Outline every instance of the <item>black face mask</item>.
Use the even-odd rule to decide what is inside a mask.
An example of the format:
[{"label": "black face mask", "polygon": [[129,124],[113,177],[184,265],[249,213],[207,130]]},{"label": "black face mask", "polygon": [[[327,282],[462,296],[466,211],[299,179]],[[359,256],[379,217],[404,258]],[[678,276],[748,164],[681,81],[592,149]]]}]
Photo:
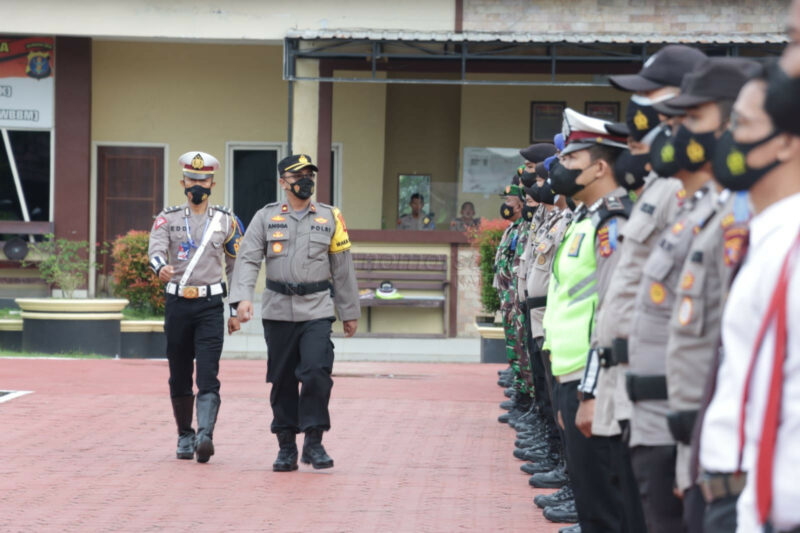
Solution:
[{"label": "black face mask", "polygon": [[522,212],[522,217],[524,220],[529,222],[533,220],[537,207],[533,207],[527,205],[523,207]]},{"label": "black face mask", "polygon": [[714,132],[694,133],[689,130],[682,124],[676,133],[673,143],[675,150],[675,158],[680,168],[692,172],[699,170],[707,162],[712,160],[716,143],[716,137]]},{"label": "black face mask", "polygon": [[675,155],[675,148],[673,144],[674,139],[668,126],[664,127],[660,133],[654,138],[650,148],[650,161],[654,172],[660,177],[668,178],[674,176],[680,169],[677,163]]},{"label": "black face mask", "polygon": [[660,123],[657,111],[650,105],[641,105],[635,102],[632,98],[629,102],[626,117],[626,123],[628,126],[630,135],[634,140],[639,141],[650,131]]},{"label": "black face mask", "polygon": [[775,138],[781,132],[776,130],[758,141],[750,143],[740,143],[734,140],[732,132],[727,130],[718,141],[712,165],[715,178],[722,186],[733,191],[743,191],[749,189],[764,176],[780,165],[780,161],[776,160],[761,168],[755,169],[748,166],[746,160],[749,152]]},{"label": "black face mask", "polygon": [[520,180],[524,186],[529,188],[535,185],[536,181],[536,173],[530,173],[523,171],[520,176]]},{"label": "black face mask", "polygon": [[500,208],[500,214],[502,218],[506,220],[510,220],[514,217],[514,213],[513,209],[509,206],[507,204],[503,203]]},{"label": "black face mask", "polygon": [[548,181],[545,181],[544,185],[536,187],[536,196],[534,199],[541,203],[548,205],[555,205],[555,196]]},{"label": "black face mask", "polygon": [[800,92],[800,77],[791,78],[776,64],[770,74],[765,103],[765,109],[778,129],[789,132],[795,135],[800,135],[800,101],[797,97]]},{"label": "black face mask", "polygon": [[567,207],[572,211],[576,211],[575,210],[577,207],[577,205],[571,198],[567,197],[566,200]]},{"label": "black face mask", "polygon": [[315,186],[314,180],[308,177],[302,177],[290,185],[290,189],[295,196],[303,200],[310,198],[314,192]]},{"label": "black face mask", "polygon": [[198,205],[202,203],[210,196],[211,192],[210,188],[203,187],[199,185],[194,185],[191,187],[185,188],[185,194],[189,196],[190,199],[193,204]]},{"label": "black face mask", "polygon": [[557,159],[551,165],[549,175],[552,190],[554,193],[570,197],[585,187],[576,183],[577,179],[585,169],[568,169],[561,164]]},{"label": "black face mask", "polygon": [[614,175],[616,182],[627,190],[634,190],[639,188],[644,185],[644,178],[649,174],[645,167],[650,161],[650,153],[632,155],[629,150],[623,150],[616,160],[614,167]]}]

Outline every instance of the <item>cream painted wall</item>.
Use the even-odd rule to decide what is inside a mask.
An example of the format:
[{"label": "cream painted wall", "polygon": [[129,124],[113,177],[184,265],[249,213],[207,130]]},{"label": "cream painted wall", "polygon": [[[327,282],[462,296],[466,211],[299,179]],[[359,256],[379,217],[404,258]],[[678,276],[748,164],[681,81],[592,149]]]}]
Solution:
[{"label": "cream painted wall", "polygon": [[[398,216],[398,174],[431,174],[432,182],[457,183],[458,167],[461,103],[461,87],[453,85],[410,85],[392,84],[387,87],[386,124],[386,147],[385,152],[383,210],[385,229],[395,229]],[[436,229],[449,229],[449,219],[438,225]],[[430,209],[429,198],[425,198],[425,211]]]},{"label": "cream painted wall", "polygon": [[273,0],[256,2],[252,0],[173,0],[166,2],[147,0],[71,0],[39,0],[34,4],[23,2],[3,2],[0,32],[42,35],[48,34],[118,38],[169,39],[278,41],[282,40],[290,29],[350,28],[428,30],[453,30],[455,22],[455,0],[424,0],[424,17],[419,2],[399,2],[391,0],[347,0],[334,3],[326,0]]},{"label": "cream painted wall", "polygon": [[[332,140],[342,144],[341,208],[350,229],[381,229],[381,209],[383,193],[383,178],[386,119],[386,84],[335,83],[333,87]],[[366,76],[364,72],[335,71],[335,76],[350,77]]]},{"label": "cream painted wall", "polygon": [[[585,101],[620,101],[620,117],[624,117],[629,94],[609,87],[580,87],[464,86],[461,99],[461,118],[458,177],[461,183],[463,147],[491,147],[522,148],[530,145],[530,114],[532,101],[565,101],[567,105],[583,114]],[[489,218],[499,218],[499,206],[502,200],[496,195],[487,195],[462,192],[459,185],[458,203],[469,200],[475,204],[478,216]],[[548,77],[516,75],[512,76],[490,76],[502,79],[546,79]],[[591,76],[574,76],[563,79],[573,81],[591,81]],[[490,75],[482,75],[482,79],[489,79]],[[520,165],[523,160],[520,156]]]},{"label": "cream painted wall", "polygon": [[231,204],[225,196],[226,141],[286,142],[287,83],[281,80],[282,46],[248,46],[196,44],[170,44],[94,41],[92,55],[92,140],[96,142],[164,143],[168,145],[168,193],[165,203],[169,205],[184,202],[177,157],[188,150],[202,150],[217,156],[222,166],[216,177],[216,184],[212,197],[213,202]]}]

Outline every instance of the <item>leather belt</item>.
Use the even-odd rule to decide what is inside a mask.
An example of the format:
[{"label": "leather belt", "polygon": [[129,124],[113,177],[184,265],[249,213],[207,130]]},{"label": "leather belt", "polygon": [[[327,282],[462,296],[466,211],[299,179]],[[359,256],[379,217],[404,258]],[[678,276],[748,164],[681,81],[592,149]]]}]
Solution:
[{"label": "leather belt", "polygon": [[704,472],[698,482],[700,488],[706,502],[709,503],[718,500],[731,497],[737,497],[743,490],[745,486],[747,478],[747,473],[714,473]]},{"label": "leather belt", "polygon": [[619,338],[615,338],[612,342],[612,346],[610,347],[599,348],[598,351],[599,362],[601,367],[608,368],[622,364],[628,364],[627,339]]},{"label": "leather belt", "polygon": [[318,282],[302,283],[293,283],[281,282],[267,279],[266,283],[266,287],[271,290],[286,295],[295,295],[302,296],[324,291],[332,288],[331,282],[327,280]]},{"label": "leather belt", "polygon": [[222,282],[209,285],[199,286],[185,286],[181,287],[177,284],[173,282],[169,282],[166,286],[166,290],[167,294],[175,295],[182,298],[189,299],[206,298],[204,297],[211,296],[222,295],[223,297],[227,295],[226,284]]},{"label": "leather belt", "polygon": [[645,400],[664,400],[668,399],[667,390],[666,376],[639,375],[628,373],[626,376],[626,390],[631,401],[635,402]]},{"label": "leather belt", "polygon": [[687,445],[691,444],[693,430],[698,412],[697,410],[673,411],[667,414],[667,421],[669,429],[673,436],[677,441]]},{"label": "leather belt", "polygon": [[547,301],[547,296],[542,296],[538,297],[533,297],[527,298],[527,306],[529,310],[538,308],[542,307],[546,307]]}]

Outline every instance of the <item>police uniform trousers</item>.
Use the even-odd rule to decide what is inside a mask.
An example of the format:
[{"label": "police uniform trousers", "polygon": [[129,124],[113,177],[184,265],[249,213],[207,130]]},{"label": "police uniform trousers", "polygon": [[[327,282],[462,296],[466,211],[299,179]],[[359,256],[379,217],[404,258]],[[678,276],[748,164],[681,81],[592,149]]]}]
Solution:
[{"label": "police uniform trousers", "polygon": [[[706,503],[701,490],[699,486],[695,484],[684,492],[683,503],[683,519],[686,533],[704,533],[704,528],[703,523],[705,511]],[[730,531],[735,531],[735,527],[734,529]]]},{"label": "police uniform trousers", "polygon": [[737,514],[736,507],[738,499],[738,495],[718,499],[708,504],[707,504],[703,518],[703,533],[720,533],[735,532],[737,525]]},{"label": "police uniform trousers", "polygon": [[539,409],[544,421],[549,429],[549,437],[551,441],[557,437],[557,426],[555,422],[555,415],[551,400],[552,394],[549,373],[545,367],[541,348],[543,341],[542,337],[533,338],[531,334],[531,325],[529,313],[526,313],[526,327],[528,339],[529,358],[531,369],[535,402]]},{"label": "police uniform trousers", "polygon": [[197,368],[196,379],[199,397],[210,392],[218,396],[220,385],[218,378],[219,365],[224,339],[224,315],[222,294],[205,298],[189,299],[167,294],[165,310],[165,332],[167,340],[167,354],[170,373],[169,384],[171,397],[192,396],[192,378],[195,359]]},{"label": "police uniform trousers", "polygon": [[628,526],[629,520],[626,516],[625,502],[623,496],[619,447],[622,443],[620,437],[602,437],[594,436],[587,438],[579,431],[575,424],[579,402],[577,396],[578,380],[556,384],[554,392],[557,407],[563,417],[567,461],[582,533],[606,532],[621,532],[640,533]]},{"label": "police uniform trousers", "polygon": [[683,530],[683,513],[682,502],[674,494],[673,489],[675,485],[675,463],[677,450],[675,445],[663,445],[659,446],[636,446],[631,449],[631,461],[638,486],[649,533],[669,533]]},{"label": "police uniform trousers", "polygon": [[[267,382],[272,384],[270,399],[273,415],[271,430],[274,434],[286,430],[302,433],[314,427],[325,431],[330,430],[330,419],[328,407],[333,381],[331,377],[334,358],[334,348],[331,338],[333,317],[300,322],[262,320],[268,352]],[[298,392],[298,384],[303,385]]]}]

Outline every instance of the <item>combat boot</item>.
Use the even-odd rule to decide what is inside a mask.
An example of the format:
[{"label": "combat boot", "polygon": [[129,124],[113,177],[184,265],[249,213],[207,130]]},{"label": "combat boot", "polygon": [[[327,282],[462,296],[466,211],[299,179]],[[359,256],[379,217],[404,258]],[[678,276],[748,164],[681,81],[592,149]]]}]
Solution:
[{"label": "combat boot", "polygon": [[298,469],[298,449],[296,443],[296,435],[294,431],[286,430],[277,433],[277,437],[279,444],[279,453],[273,465],[273,471],[278,472],[286,472],[293,471]]},{"label": "combat boot", "polygon": [[533,501],[538,507],[543,509],[547,507],[551,507],[560,505],[574,499],[574,494],[570,484],[568,484],[552,494],[542,494],[535,496]]},{"label": "combat boot", "polygon": [[322,445],[322,437],[323,431],[318,428],[311,428],[306,431],[303,447],[301,461],[306,464],[311,464],[314,469],[324,469],[333,467],[334,463],[333,458],[329,457]]},{"label": "combat boot", "polygon": [[537,488],[561,488],[569,482],[569,477],[566,471],[566,466],[563,464],[549,472],[543,473],[538,473],[534,474],[529,481],[530,485]]},{"label": "combat boot", "polygon": [[[519,468],[525,473],[531,475],[536,475],[550,472],[559,467],[559,461],[553,456],[547,456],[540,460],[524,464]],[[530,479],[529,484],[533,482]]]},{"label": "combat boot", "polygon": [[574,500],[571,500],[561,505],[545,508],[543,512],[544,517],[550,521],[560,523],[578,523],[578,515]]},{"label": "combat boot", "polygon": [[531,462],[536,462],[545,460],[550,454],[549,447],[540,448],[532,447],[523,449],[515,448],[513,452],[513,456],[518,459]]},{"label": "combat boot", "polygon": [[514,388],[512,387],[507,387],[504,391],[504,396],[508,398],[510,398],[513,396],[514,392]]},{"label": "combat boot", "polygon": [[194,396],[183,396],[171,398],[174,416],[177,428],[178,436],[176,455],[177,459],[188,459],[190,460],[194,458],[194,444],[195,432],[192,426],[193,418],[193,412]]},{"label": "combat boot", "polygon": [[197,462],[206,463],[214,453],[214,447],[212,439],[217,416],[221,401],[218,393],[213,392],[202,394],[197,396],[197,411],[198,429],[195,441],[195,450]]},{"label": "combat boot", "polygon": [[578,523],[562,528],[560,528],[558,533],[581,533],[582,529],[579,523]]}]

